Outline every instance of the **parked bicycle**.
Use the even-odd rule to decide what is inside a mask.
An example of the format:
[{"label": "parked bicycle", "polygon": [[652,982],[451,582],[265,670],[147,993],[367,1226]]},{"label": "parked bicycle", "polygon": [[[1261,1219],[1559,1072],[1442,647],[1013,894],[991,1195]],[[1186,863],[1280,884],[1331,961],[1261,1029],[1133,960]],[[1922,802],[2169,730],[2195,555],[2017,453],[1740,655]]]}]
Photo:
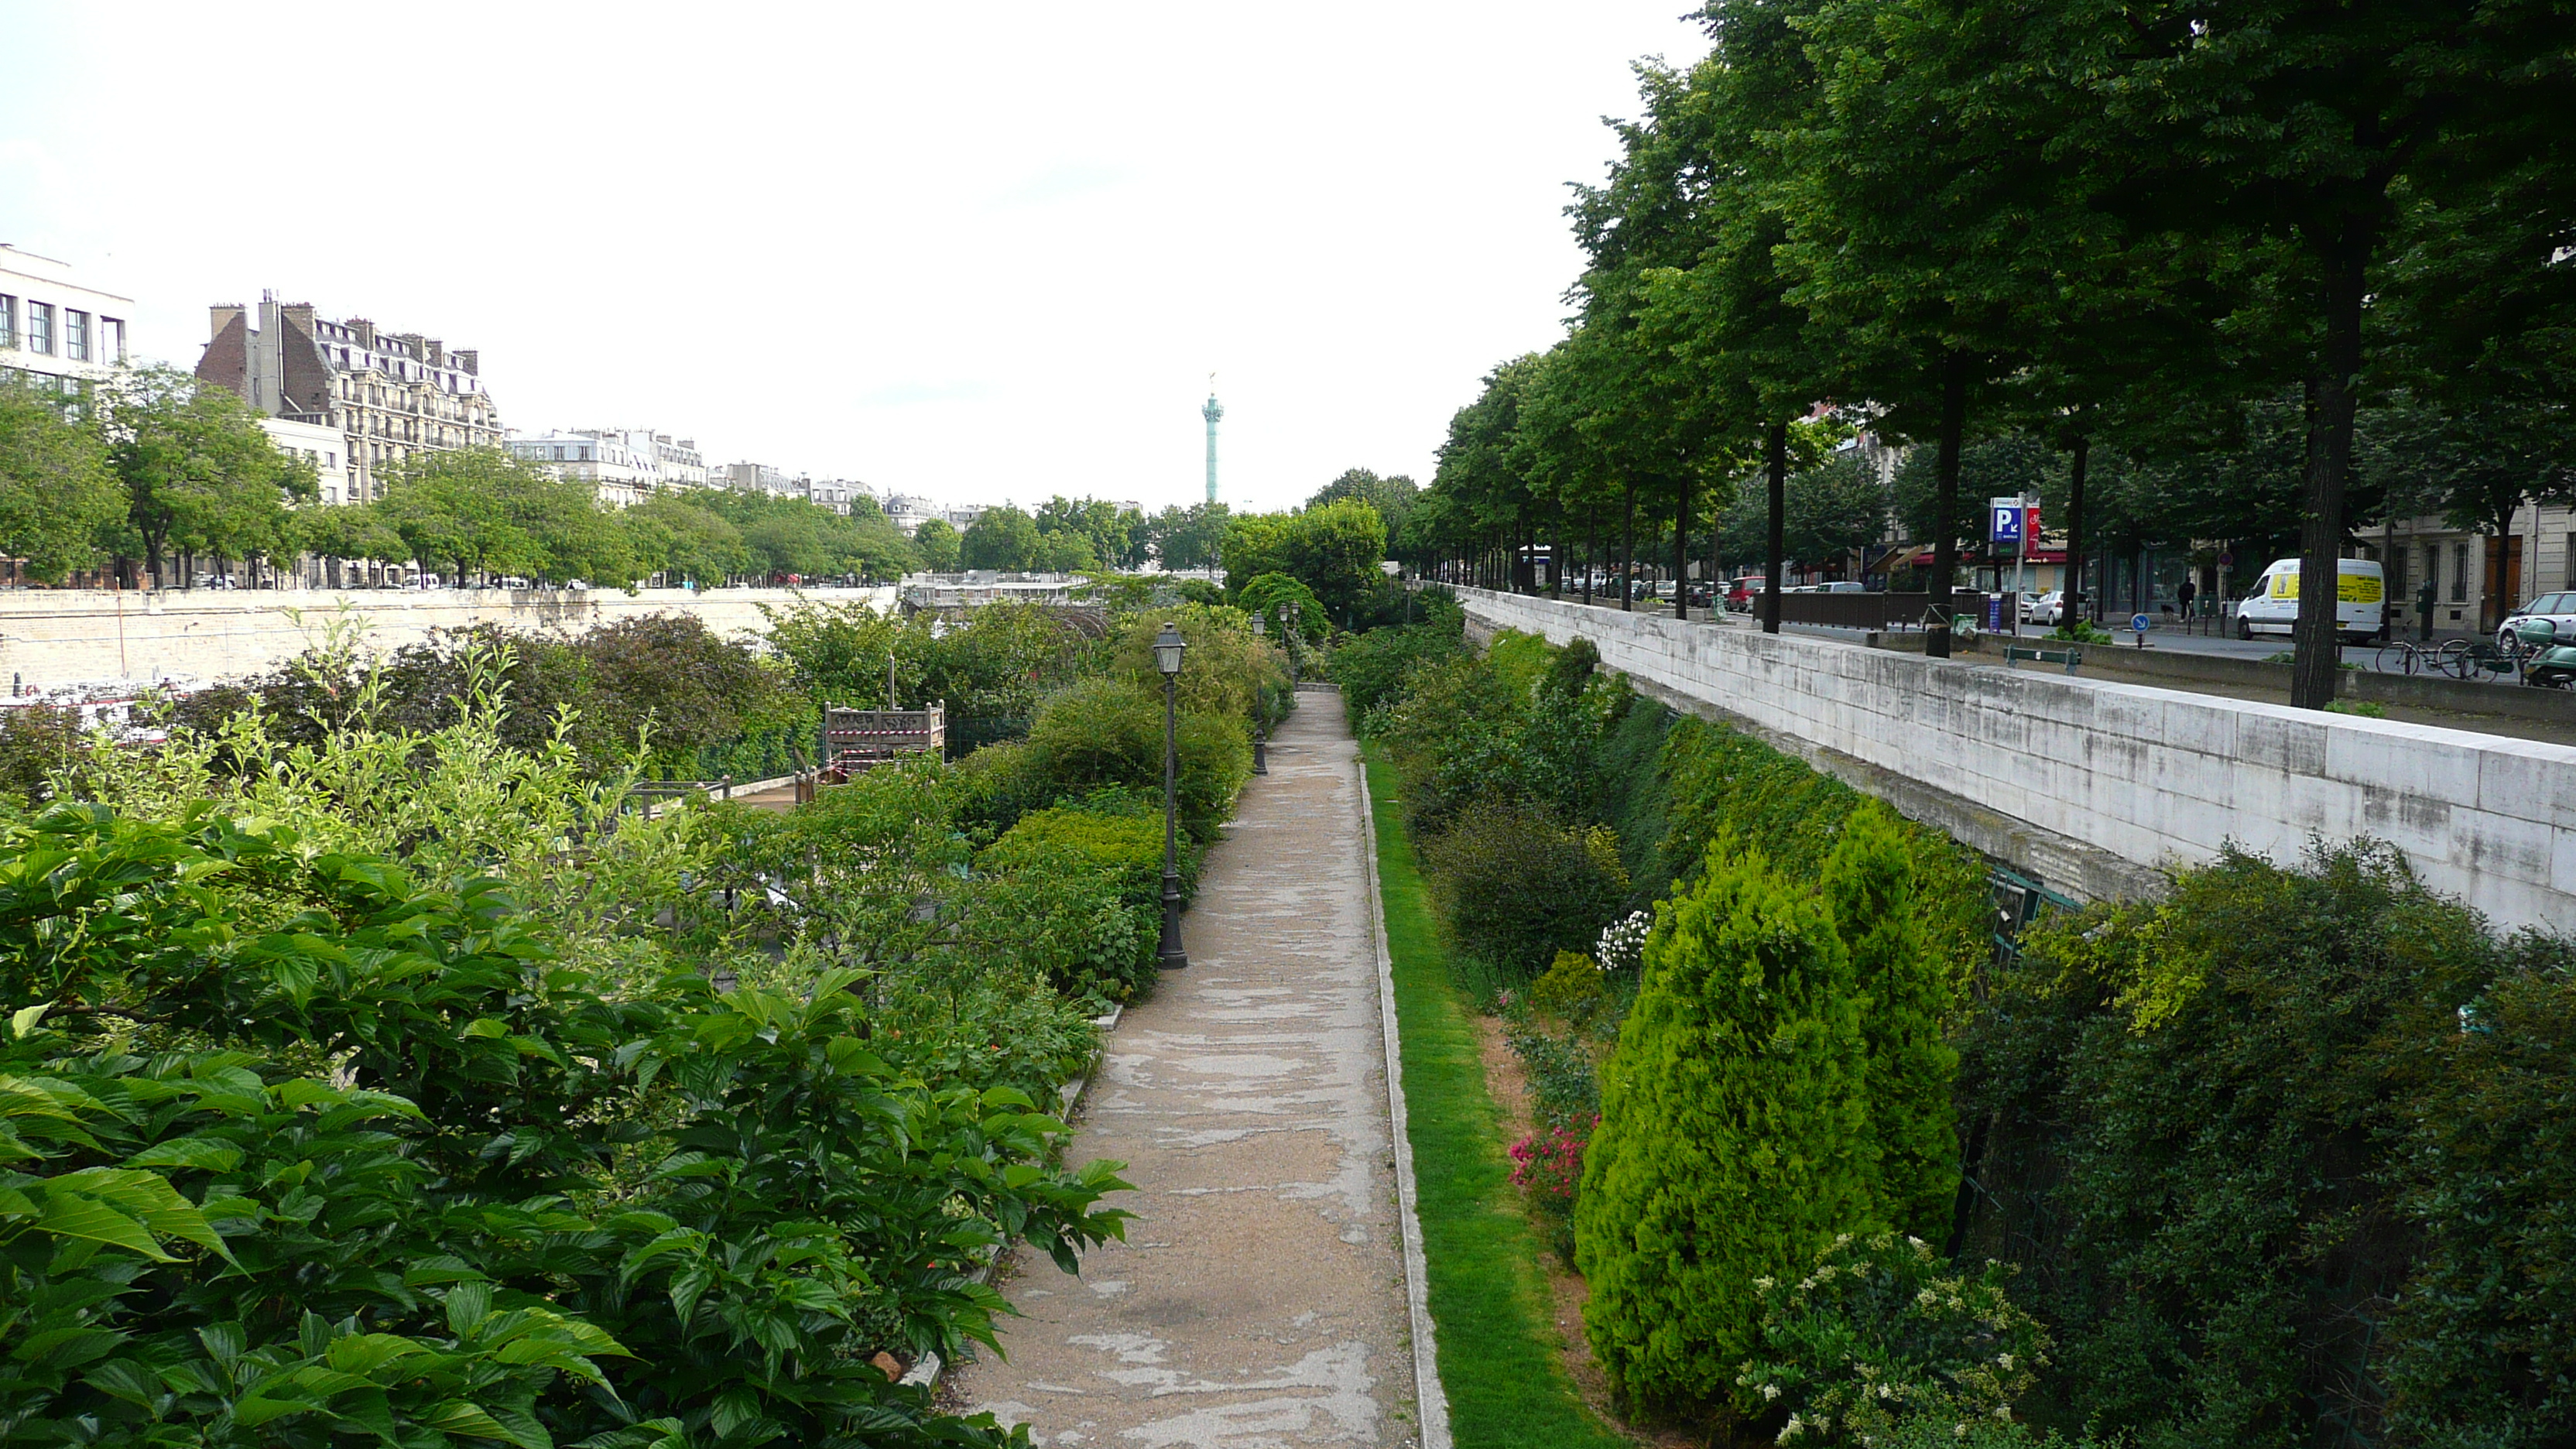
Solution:
[{"label": "parked bicycle", "polygon": [[2461,679],[2470,679],[2486,661],[2479,652],[2482,648],[2489,657],[2496,656],[2493,646],[2480,645],[2464,639],[2453,639],[2436,645],[2397,640],[2381,647],[2375,656],[2374,667],[2378,672],[2408,675],[2426,674]]}]

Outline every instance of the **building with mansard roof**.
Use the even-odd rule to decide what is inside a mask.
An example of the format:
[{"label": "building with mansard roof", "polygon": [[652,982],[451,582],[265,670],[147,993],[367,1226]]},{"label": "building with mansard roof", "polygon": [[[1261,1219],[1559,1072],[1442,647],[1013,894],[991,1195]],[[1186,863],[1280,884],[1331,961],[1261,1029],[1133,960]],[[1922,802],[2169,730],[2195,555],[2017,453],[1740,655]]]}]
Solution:
[{"label": "building with mansard roof", "polygon": [[348,502],[382,497],[386,470],[419,453],[502,445],[506,438],[479,375],[479,353],[418,334],[385,332],[363,317],[337,321],[320,318],[310,303],[279,304],[273,296],[262,301],[255,316],[239,303],[210,307],[211,337],[195,369],[198,379],[231,389],[267,416],[329,428],[344,438]]}]

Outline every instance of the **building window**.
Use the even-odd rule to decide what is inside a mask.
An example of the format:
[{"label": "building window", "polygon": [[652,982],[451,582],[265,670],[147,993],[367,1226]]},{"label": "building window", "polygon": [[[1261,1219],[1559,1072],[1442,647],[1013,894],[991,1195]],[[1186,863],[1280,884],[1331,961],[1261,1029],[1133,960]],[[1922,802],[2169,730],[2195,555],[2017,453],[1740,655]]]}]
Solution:
[{"label": "building window", "polygon": [[31,301],[27,305],[27,349],[42,354],[51,354],[54,350],[53,332],[54,310],[53,305]]},{"label": "building window", "polygon": [[2468,560],[2468,546],[2466,542],[2453,543],[2451,564],[2452,574],[2450,584],[2449,601],[2455,603],[2466,603],[2469,565]]},{"label": "building window", "polygon": [[64,355],[69,361],[90,361],[90,348],[89,313],[76,309],[66,309],[64,316]]},{"label": "building window", "polygon": [[17,298],[0,294],[0,348],[13,348],[17,346]]},{"label": "building window", "polygon": [[101,317],[100,321],[102,332],[102,360],[121,365],[127,361],[125,321],[121,319]]}]

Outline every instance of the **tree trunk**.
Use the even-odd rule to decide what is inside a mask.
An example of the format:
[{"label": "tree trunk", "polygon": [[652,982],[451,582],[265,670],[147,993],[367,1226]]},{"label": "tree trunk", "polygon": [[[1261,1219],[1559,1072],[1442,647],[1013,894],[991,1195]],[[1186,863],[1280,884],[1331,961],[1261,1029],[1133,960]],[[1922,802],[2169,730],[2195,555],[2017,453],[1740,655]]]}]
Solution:
[{"label": "tree trunk", "polygon": [[2354,389],[2361,362],[2361,333],[2368,240],[2359,220],[2348,222],[2325,259],[2325,340],[2314,381],[2316,409],[2309,436],[2306,510],[2302,529],[2300,605],[2295,623],[2291,707],[2321,710],[2334,699],[2341,662],[2337,618],[2340,555],[2344,531],[2345,484],[2350,465],[2356,405]]},{"label": "tree trunk", "polygon": [[1675,619],[1688,622],[1688,591],[1687,577],[1689,508],[1693,480],[1686,467],[1677,471],[1674,554],[1676,596]]},{"label": "tree trunk", "polygon": [[1593,564],[1597,550],[1597,524],[1588,518],[1583,554],[1582,603],[1588,607],[1593,603],[1593,585],[1592,580]]},{"label": "tree trunk", "polygon": [[1631,481],[1625,489],[1625,517],[1623,537],[1622,590],[1621,605],[1622,611],[1632,611],[1634,599],[1635,546],[1635,486]]},{"label": "tree trunk", "polygon": [[2067,556],[2061,610],[2069,628],[2079,617],[2082,597],[2085,491],[2089,461],[2089,435],[2079,433],[2072,441],[2070,451],[2070,479]]},{"label": "tree trunk", "polygon": [[[1954,351],[1945,354],[1942,363],[1942,395],[1936,459],[1936,485],[1933,578],[1930,591],[1932,606],[1945,621],[1950,615],[1958,543],[1952,525],[1957,509],[1960,464],[1966,411],[1967,372],[1965,359]],[[1945,628],[1927,631],[1927,655],[1949,657],[1950,632]]]},{"label": "tree trunk", "polygon": [[1779,633],[1781,597],[1784,586],[1785,488],[1787,469],[1787,422],[1774,422],[1766,439],[1767,508],[1765,554],[1765,589],[1761,605],[1762,631],[1771,634]]}]

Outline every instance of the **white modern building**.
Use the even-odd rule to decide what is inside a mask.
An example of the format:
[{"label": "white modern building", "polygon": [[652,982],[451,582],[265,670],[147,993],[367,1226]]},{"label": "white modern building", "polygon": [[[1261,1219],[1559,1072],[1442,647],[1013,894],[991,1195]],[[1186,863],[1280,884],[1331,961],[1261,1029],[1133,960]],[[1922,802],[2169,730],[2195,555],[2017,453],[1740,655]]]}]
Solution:
[{"label": "white modern building", "polygon": [[300,459],[313,468],[319,483],[318,503],[324,506],[335,506],[351,501],[344,435],[324,425],[272,417],[261,419],[261,426],[279,452]]},{"label": "white modern building", "polygon": [[67,391],[105,376],[127,360],[127,320],[133,314],[133,299],[78,284],[69,265],[0,243],[0,371],[44,380]]}]

